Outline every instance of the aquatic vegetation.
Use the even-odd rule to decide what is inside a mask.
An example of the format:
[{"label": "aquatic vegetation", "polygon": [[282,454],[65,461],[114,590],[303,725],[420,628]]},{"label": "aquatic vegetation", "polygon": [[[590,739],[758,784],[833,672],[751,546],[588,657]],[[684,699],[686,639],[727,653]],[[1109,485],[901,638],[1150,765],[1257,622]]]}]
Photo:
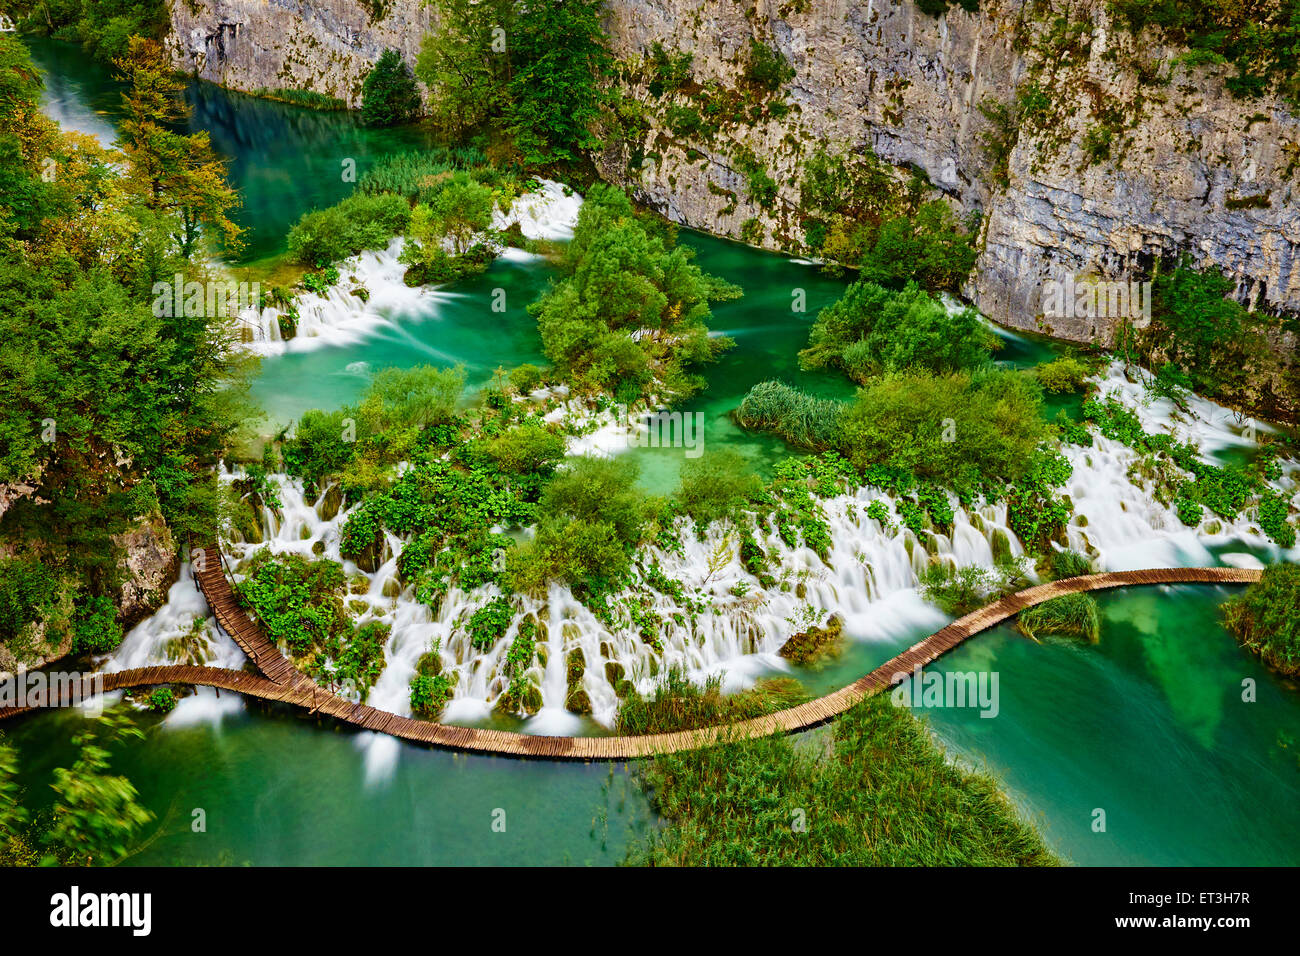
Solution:
[{"label": "aquatic vegetation", "polygon": [[1017,617],[1017,629],[1037,642],[1039,634],[1068,635],[1082,637],[1090,643],[1097,643],[1100,632],[1100,617],[1096,600],[1092,595],[1084,593],[1073,593],[1062,595],[1021,611]]},{"label": "aquatic vegetation", "polygon": [[756,384],[744,398],[735,412],[736,422],[745,428],[774,432],[794,447],[816,451],[825,450],[841,446],[840,427],[843,405],[835,400],[815,398],[779,381],[767,381]]},{"label": "aquatic vegetation", "polygon": [[1225,625],[1244,646],[1259,656],[1269,665],[1288,675],[1300,675],[1300,565],[1278,564],[1266,568],[1260,581],[1249,586],[1244,592],[1222,604]]},{"label": "aquatic vegetation", "polygon": [[842,715],[828,732],[827,746],[810,746],[783,736],[739,742],[656,758],[640,770],[639,781],[667,825],[651,832],[629,852],[628,863],[643,865],[1053,865],[1061,862],[986,774],[970,771],[948,761],[921,721],[880,694]]},{"label": "aquatic vegetation", "polygon": [[643,696],[631,687],[622,699],[615,724],[618,734],[641,735],[673,732],[737,722],[794,706],[809,699],[800,682],[791,678],[769,678],[758,681],[753,688],[730,695],[721,693],[722,675],[711,676],[702,687],[690,681],[681,668],[674,666],[667,670],[649,696]]},{"label": "aquatic vegetation", "polygon": [[177,703],[176,695],[170,688],[157,688],[148,695],[147,702],[150,709],[157,713],[167,713],[174,709]]}]

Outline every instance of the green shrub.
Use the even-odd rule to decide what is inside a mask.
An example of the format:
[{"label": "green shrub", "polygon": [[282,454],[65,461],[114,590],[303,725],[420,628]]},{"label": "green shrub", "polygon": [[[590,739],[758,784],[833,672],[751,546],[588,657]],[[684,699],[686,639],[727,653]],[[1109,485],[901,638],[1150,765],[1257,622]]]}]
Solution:
[{"label": "green shrub", "polygon": [[389,126],[409,120],[420,108],[420,98],[413,73],[397,51],[391,48],[385,50],[363,81],[361,114],[362,120],[367,126],[378,127]]},{"label": "green shrub", "polygon": [[147,703],[150,709],[157,713],[168,713],[174,709],[177,704],[177,700],[173,691],[168,688],[157,688],[147,697]]},{"label": "green shrub", "polygon": [[869,383],[840,417],[839,447],[846,458],[863,471],[874,465],[884,465],[957,490],[1021,479],[1049,430],[1040,415],[1040,392],[1031,377],[1015,372],[992,370],[987,372],[938,375],[911,372],[886,375]]},{"label": "green shrub", "polygon": [[117,618],[117,611],[111,599],[105,596],[85,598],[76,609],[73,618],[73,636],[72,653],[106,654],[120,645],[124,635]]},{"label": "green shrub", "polygon": [[679,486],[672,499],[678,510],[692,518],[701,532],[713,521],[727,519],[735,520],[740,513],[761,490],[762,484],[759,478],[751,472],[745,458],[731,448],[707,453],[698,459],[687,459],[682,466]]},{"label": "green shrub", "polygon": [[508,629],[513,617],[513,609],[509,599],[502,597],[495,597],[474,612],[467,624],[467,630],[470,635],[473,647],[480,651],[489,651]]},{"label": "green shrub", "polygon": [[454,678],[447,674],[437,675],[416,674],[412,679],[410,685],[410,702],[412,710],[416,715],[432,719],[438,717],[454,694],[455,686]]},{"label": "green shrub", "polygon": [[743,75],[747,81],[770,92],[774,92],[795,77],[795,72],[793,68],[779,51],[757,39],[751,39],[746,63]]},{"label": "green shrub", "polygon": [[1055,394],[1079,392],[1083,390],[1091,370],[1076,358],[1067,356],[1061,356],[1049,362],[1040,364],[1033,369],[1033,373],[1045,391]]},{"label": "green shrub", "polygon": [[1290,676],[1300,675],[1300,565],[1278,564],[1266,568],[1259,582],[1252,584],[1240,595],[1229,600],[1222,605],[1226,626],[1244,646],[1259,656],[1269,665]]},{"label": "green shrub", "polygon": [[402,197],[389,193],[366,194],[354,193],[334,206],[304,214],[288,235],[287,244],[290,253],[297,262],[316,268],[323,268],[366,250],[386,248],[393,237],[407,230],[410,216],[409,206]]}]

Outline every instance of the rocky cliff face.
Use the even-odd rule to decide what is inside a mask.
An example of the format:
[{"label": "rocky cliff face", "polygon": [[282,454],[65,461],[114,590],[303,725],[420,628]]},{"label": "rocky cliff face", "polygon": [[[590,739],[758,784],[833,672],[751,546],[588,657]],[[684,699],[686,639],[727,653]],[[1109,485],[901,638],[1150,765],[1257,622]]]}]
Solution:
[{"label": "rocky cliff face", "polygon": [[[959,209],[982,213],[981,254],[965,292],[991,317],[1010,325],[1077,339],[1109,339],[1113,320],[1043,316],[1043,283],[1078,275],[1123,279],[1156,256],[1184,253],[1236,276],[1243,300],[1300,312],[1300,203],[1293,190],[1300,172],[1300,121],[1278,99],[1235,100],[1214,68],[1174,66],[1176,54],[1149,32],[1138,39],[1111,27],[1103,0],[983,0],[978,15],[953,8],[937,19],[901,0],[611,0],[609,26],[616,54],[625,61],[640,61],[654,44],[692,55],[690,96],[697,105],[734,84],[753,38],[779,51],[795,70],[782,95],[788,110],[764,110],[703,134],[671,129],[664,110],[686,94],[650,97],[645,72],[627,71],[626,91],[645,105],[643,124],[597,157],[601,173],[682,224],[775,247],[802,241],[801,164],[819,145],[852,154],[869,148],[891,165],[919,170]],[[417,0],[390,0],[383,18],[355,0],[175,0],[178,62],[205,77],[240,89],[302,85],[356,102],[361,76],[386,45],[412,57],[430,17]],[[776,182],[775,200],[755,201],[746,186],[755,164]],[[1017,116],[1017,93],[1038,90],[1043,105],[1031,116]],[[1000,129],[988,116],[1000,103],[1014,120]]]},{"label": "rocky cliff face", "polygon": [[359,105],[364,75],[387,47],[395,48],[412,64],[422,38],[434,23],[430,7],[417,0],[172,0],[170,52],[178,68],[217,84],[245,91],[287,89],[308,89],[341,99],[351,106]]}]

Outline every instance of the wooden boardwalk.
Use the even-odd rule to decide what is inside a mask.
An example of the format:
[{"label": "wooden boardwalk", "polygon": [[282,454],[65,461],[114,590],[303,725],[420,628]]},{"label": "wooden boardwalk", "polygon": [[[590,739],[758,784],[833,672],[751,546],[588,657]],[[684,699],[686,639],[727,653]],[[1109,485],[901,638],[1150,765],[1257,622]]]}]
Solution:
[{"label": "wooden boardwalk", "polygon": [[[962,642],[1010,618],[1022,610],[1063,594],[1136,585],[1191,583],[1247,584],[1259,580],[1260,570],[1228,568],[1182,568],[1100,573],[1062,580],[1026,589],[979,609],[946,626],[848,686],[823,697],[773,714],[724,726],[666,734],[642,736],[576,737],[540,736],[479,728],[457,727],[399,715],[343,700],[300,673],[274,648],[238,605],[223,601],[227,594],[234,599],[217,557],[217,578],[208,573],[200,582],[224,628],[246,626],[235,638],[242,647],[257,649],[256,662],[266,677],[229,669],[183,666],[159,666],[102,674],[103,690],[172,684],[209,686],[269,701],[291,704],[365,729],[432,746],[489,754],[548,759],[625,760],[709,746],[727,740],[794,732],[817,726],[839,715],[866,698],[889,688],[897,677],[932,662]],[[31,708],[0,708],[0,719]]]}]

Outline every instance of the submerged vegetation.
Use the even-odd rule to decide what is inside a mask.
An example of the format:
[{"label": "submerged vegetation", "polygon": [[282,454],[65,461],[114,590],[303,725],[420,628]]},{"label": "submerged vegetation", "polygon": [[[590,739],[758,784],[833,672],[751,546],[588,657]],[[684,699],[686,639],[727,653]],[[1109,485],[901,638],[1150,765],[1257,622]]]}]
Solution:
[{"label": "submerged vegetation", "polygon": [[615,725],[616,732],[625,735],[641,735],[667,733],[731,724],[795,706],[807,700],[808,696],[798,681],[792,678],[777,677],[761,679],[750,689],[730,694],[721,692],[722,675],[715,675],[707,679],[703,687],[689,680],[681,669],[675,666],[668,670],[648,697],[644,697],[634,689],[629,690],[621,703]]},{"label": "submerged vegetation", "polygon": [[880,694],[847,712],[834,723],[824,746],[817,731],[809,740],[776,737],[738,742],[656,758],[641,771],[643,785],[666,823],[629,852],[628,862],[637,865],[745,865],[992,866],[1054,865],[1060,862],[988,776],[949,763],[921,721]]}]

